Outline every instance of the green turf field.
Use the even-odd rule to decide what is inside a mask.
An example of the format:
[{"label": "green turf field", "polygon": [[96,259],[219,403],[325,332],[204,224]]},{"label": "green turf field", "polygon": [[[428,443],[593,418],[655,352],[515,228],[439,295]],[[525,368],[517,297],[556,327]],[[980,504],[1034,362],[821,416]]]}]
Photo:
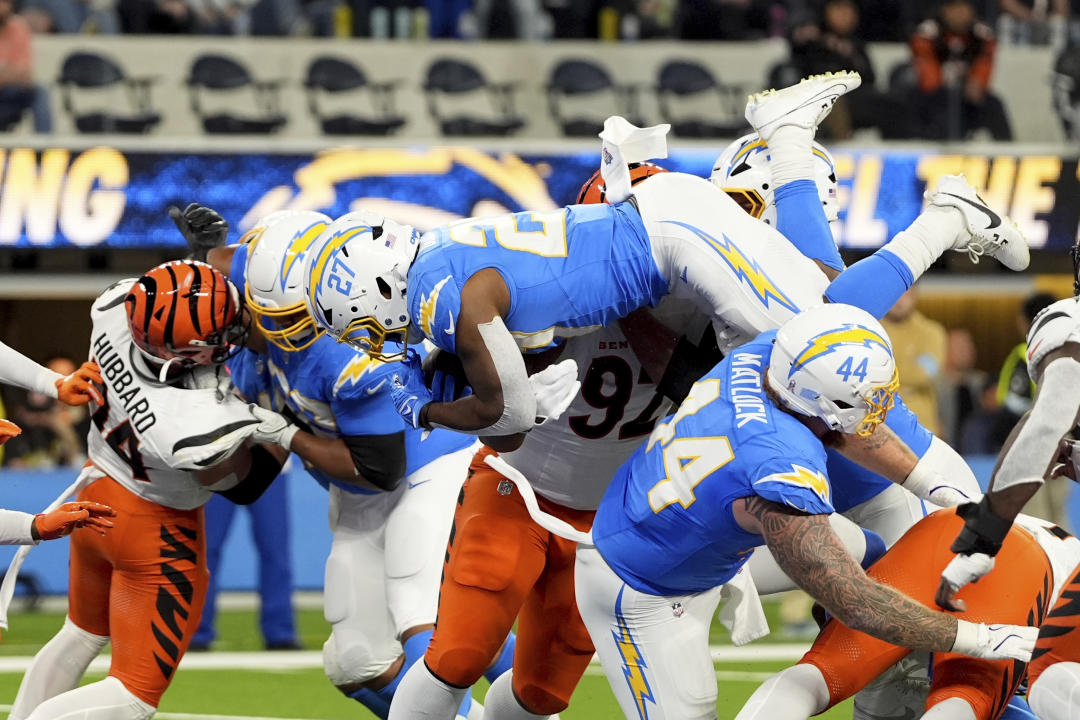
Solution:
[{"label": "green turf field", "polygon": [[[359,720],[373,717],[360,705],[339,695],[318,667],[284,670],[261,670],[239,667],[210,670],[181,669],[162,703],[159,716],[166,720],[212,720],[231,716],[253,718],[295,718],[335,720]],[[733,718],[746,699],[768,674],[790,663],[737,661],[717,664],[719,691],[718,715],[721,720]],[[0,658],[32,655],[62,623],[62,615],[54,613],[15,614],[0,646]],[[621,717],[599,666],[592,666],[574,696],[569,709],[560,716],[569,720],[596,720]],[[253,611],[229,611],[220,613],[218,623],[219,641],[211,653],[255,651],[261,647]],[[329,630],[318,610],[302,610],[298,615],[301,642],[308,650],[319,650]],[[18,671],[0,671],[0,705],[5,711],[14,698],[20,678]],[[845,704],[822,716],[834,719],[851,717],[850,704]],[[714,628],[713,644],[725,643],[723,628]],[[486,691],[486,683],[481,681],[474,694],[480,699]],[[772,637],[773,642],[791,642],[793,638]],[[99,679],[102,674],[87,675],[89,680]],[[772,616],[772,604],[766,608]]]}]

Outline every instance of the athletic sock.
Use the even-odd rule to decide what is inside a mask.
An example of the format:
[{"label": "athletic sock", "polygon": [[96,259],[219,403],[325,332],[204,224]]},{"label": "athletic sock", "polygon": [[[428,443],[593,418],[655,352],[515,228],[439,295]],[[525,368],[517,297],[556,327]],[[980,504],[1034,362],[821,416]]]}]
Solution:
[{"label": "athletic sock", "polygon": [[813,146],[814,130],[792,126],[785,126],[775,130],[768,142],[769,162],[770,173],[775,187],[779,187],[797,180],[813,180]]},{"label": "athletic sock", "polygon": [[941,702],[936,704],[923,715],[924,720],[977,720],[977,717],[970,703],[958,697],[950,697]]},{"label": "athletic sock", "polygon": [[[405,658],[405,665],[402,672],[407,671],[413,664],[422,659],[433,635],[432,629],[415,634],[403,642],[403,646]],[[471,689],[465,696],[457,712],[460,717],[468,718],[473,704]]]},{"label": "athletic sock", "polygon": [[80,687],[61,694],[46,701],[37,707],[29,717],[33,720],[46,720],[58,718],[79,718],[79,720],[148,720],[156,713],[156,708],[142,701],[127,689],[117,678],[110,676],[103,680]]},{"label": "athletic sock", "polygon": [[865,549],[861,564],[864,570],[868,568],[884,555],[887,549],[884,541],[880,535],[873,531],[864,528],[860,528],[864,534],[865,540]]},{"label": "athletic sock", "polygon": [[881,319],[915,281],[908,265],[886,247],[852,265],[835,278],[825,291],[825,297],[829,302],[853,305],[867,311],[876,318]]},{"label": "athletic sock", "polygon": [[774,197],[777,213],[777,229],[805,256],[819,261],[836,270],[844,270],[844,264],[838,250],[814,180],[810,179],[798,179],[776,187]]},{"label": "athletic sock", "polygon": [[469,692],[467,688],[460,688],[449,685],[438,678],[429,670],[425,662],[421,661],[414,664],[405,675],[398,688],[395,700],[390,713],[390,720],[453,720],[457,711],[465,696]]},{"label": "athletic sock", "polygon": [[808,663],[803,663],[791,667],[767,679],[754,693],[737,715],[735,720],[804,720],[823,711],[829,705],[830,693],[823,676],[817,667]]},{"label": "athletic sock", "polygon": [[907,266],[912,276],[917,279],[943,254],[954,246],[959,236],[968,232],[961,212],[955,208],[930,205],[926,207],[910,226],[899,233],[888,243],[882,249],[890,252]]},{"label": "athletic sock", "polygon": [[388,697],[383,697],[381,691],[374,691],[367,688],[361,688],[346,695],[348,697],[357,701],[363,705],[374,714],[384,720],[388,717],[392,698],[392,694]]},{"label": "athletic sock", "polygon": [[508,635],[506,640],[499,655],[492,666],[484,672],[484,676],[490,683],[494,683],[500,676],[512,669],[514,653],[516,645],[516,635],[511,631]]},{"label": "athletic sock", "polygon": [[489,720],[544,720],[551,717],[550,715],[539,715],[530,712],[519,703],[512,690],[512,670],[498,677],[492,684],[485,698],[485,717]]},{"label": "athletic sock", "polygon": [[1074,709],[1080,706],[1080,663],[1072,662],[1058,662],[1047,668],[1030,687],[1027,697],[1029,704],[1041,720],[1075,720]]},{"label": "athletic sock", "polygon": [[78,627],[69,618],[65,618],[64,624],[58,632],[34,657],[21,683],[9,717],[15,720],[23,720],[39,705],[48,699],[76,688],[89,663],[96,657],[108,642],[108,637],[94,635]]}]

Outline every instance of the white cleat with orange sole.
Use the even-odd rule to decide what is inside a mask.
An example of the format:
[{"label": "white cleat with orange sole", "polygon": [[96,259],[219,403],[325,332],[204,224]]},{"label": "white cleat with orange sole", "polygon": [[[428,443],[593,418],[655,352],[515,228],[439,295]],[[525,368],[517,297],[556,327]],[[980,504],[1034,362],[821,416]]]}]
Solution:
[{"label": "white cleat with orange sole", "polygon": [[974,189],[967,181],[963,174],[942,176],[934,191],[927,190],[925,197],[931,205],[954,208],[962,212],[968,234],[962,234],[953,245],[953,250],[962,252],[966,251],[973,263],[979,263],[979,257],[985,254],[996,259],[1009,269],[1019,271],[1026,269],[1029,263],[1029,249],[1025,238],[1014,222],[1006,216],[999,215],[982,200]]},{"label": "white cleat with orange sole", "polygon": [[820,122],[827,116],[838,99],[845,94],[859,87],[861,83],[860,73],[852,71],[843,71],[807,77],[797,84],[777,90],[773,89],[754,94],[749,97],[745,111],[745,117],[758,134],[767,144],[774,131],[781,127],[792,126],[815,130]]}]

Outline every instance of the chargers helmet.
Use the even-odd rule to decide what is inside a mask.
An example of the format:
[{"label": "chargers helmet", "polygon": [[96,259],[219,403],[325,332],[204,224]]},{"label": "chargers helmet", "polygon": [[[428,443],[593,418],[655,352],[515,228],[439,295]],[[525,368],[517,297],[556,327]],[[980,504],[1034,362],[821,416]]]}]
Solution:
[{"label": "chargers helmet", "polygon": [[[749,134],[731,143],[719,157],[714,165],[710,180],[723,190],[751,215],[775,227],[777,220],[773,185],[766,143],[756,134]],[[830,223],[838,220],[837,186],[834,160],[827,149],[815,141],[813,145],[814,167],[814,179],[827,217]]]},{"label": "chargers helmet", "polygon": [[405,331],[410,323],[406,296],[407,274],[419,248],[420,233],[410,226],[402,225],[374,213],[360,211],[344,215],[325,228],[308,253],[303,271],[305,304],[316,325],[340,342],[347,343],[385,361],[402,359],[404,351],[387,355],[382,350],[388,335]]},{"label": "chargers helmet", "polygon": [[315,241],[331,222],[329,216],[311,210],[283,213],[275,213],[262,220],[256,227],[262,229],[251,237],[245,268],[245,298],[259,330],[270,342],[287,351],[298,351],[310,346],[321,334],[305,306],[302,276],[305,256]]},{"label": "chargers helmet", "polygon": [[167,365],[175,362],[185,367],[223,363],[241,344],[247,329],[236,288],[216,269],[203,262],[186,260],[167,262],[152,269],[135,281],[124,300],[131,333],[135,344],[144,355],[157,362],[164,361]]},{"label": "chargers helmet", "polygon": [[900,386],[890,340],[884,328],[868,313],[853,306],[829,303],[801,312],[782,325],[776,335],[766,376],[769,388],[777,394],[783,406],[799,414],[821,418],[832,430],[868,436],[884,421]]}]

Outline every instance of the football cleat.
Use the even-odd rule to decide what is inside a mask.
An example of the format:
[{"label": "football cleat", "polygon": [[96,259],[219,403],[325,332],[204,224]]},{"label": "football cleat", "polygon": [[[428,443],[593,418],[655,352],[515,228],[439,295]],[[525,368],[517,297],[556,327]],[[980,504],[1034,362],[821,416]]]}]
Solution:
[{"label": "football cleat", "polygon": [[925,197],[931,205],[956,208],[963,215],[967,233],[961,233],[952,246],[954,250],[967,252],[972,262],[978,264],[980,256],[985,254],[995,258],[1010,270],[1019,271],[1026,269],[1030,261],[1027,242],[1020,230],[1010,218],[999,215],[982,200],[963,174],[942,176],[935,190],[926,192]]},{"label": "football cleat", "polygon": [[821,121],[828,115],[836,101],[843,95],[859,87],[861,83],[861,75],[853,70],[809,76],[799,83],[779,90],[771,89],[749,96],[745,112],[746,119],[762,138],[767,142],[778,128],[790,125],[815,130]]}]

